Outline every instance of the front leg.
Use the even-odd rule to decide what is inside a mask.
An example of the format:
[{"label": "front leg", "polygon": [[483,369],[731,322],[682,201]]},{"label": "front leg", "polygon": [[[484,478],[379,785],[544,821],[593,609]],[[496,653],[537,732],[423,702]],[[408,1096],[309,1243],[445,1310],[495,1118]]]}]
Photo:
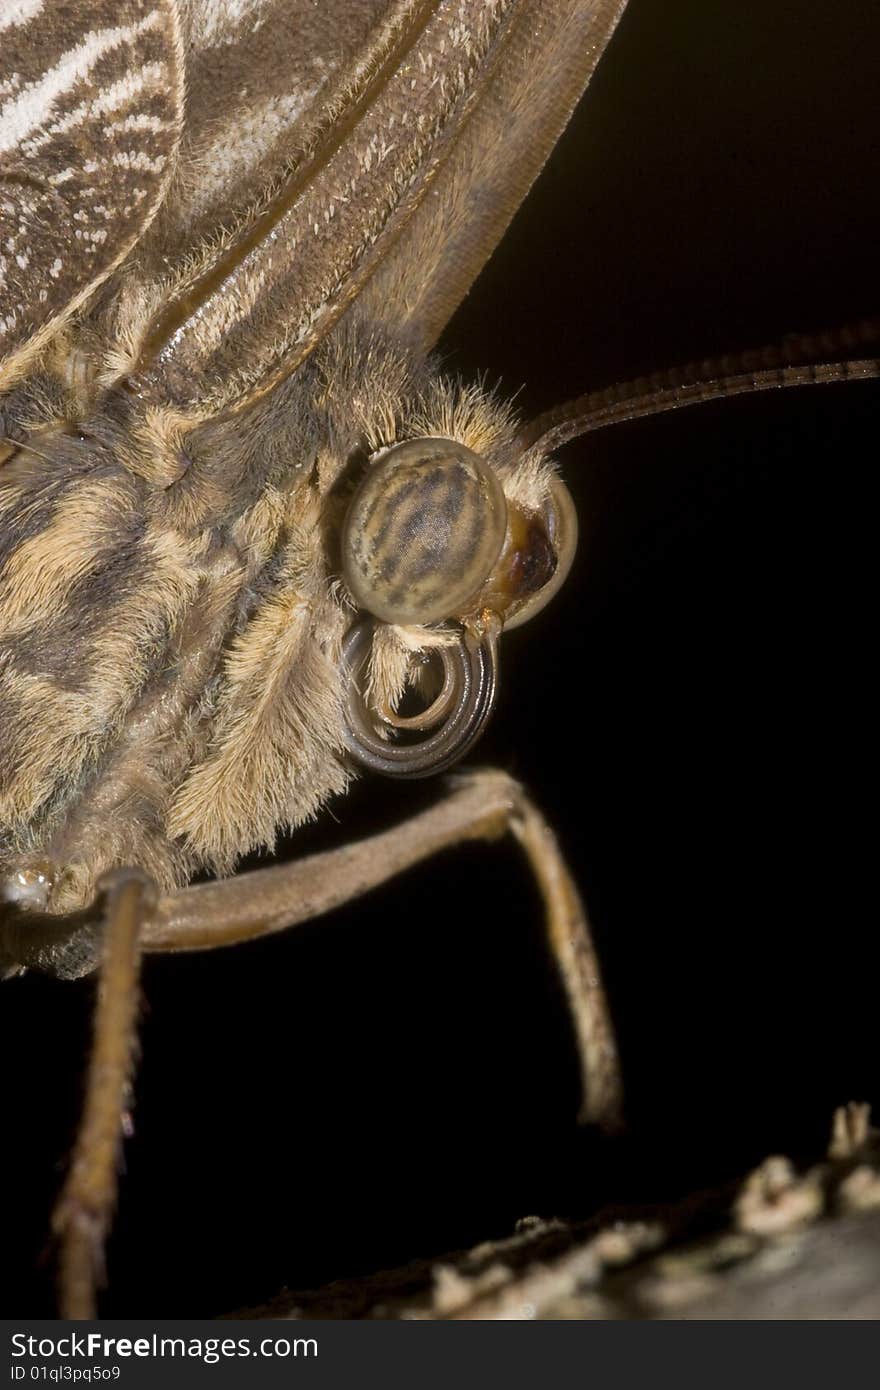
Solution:
[{"label": "front leg", "polygon": [[96,1315],[96,1287],[103,1273],[103,1246],[116,1203],[118,1159],[135,1061],[141,923],[156,895],[150,881],[137,870],[117,870],[102,882],[106,903],[100,971],[84,1104],[68,1174],[53,1215],[52,1227],[59,1244],[59,1316],[69,1319],[93,1319]]},{"label": "front leg", "polygon": [[[279,931],[313,919],[357,897],[438,852],[471,840],[491,840],[510,831],[521,844],[544,899],[548,938],[565,989],[576,1037],[583,1085],[582,1120],[612,1130],[620,1124],[622,1093],[617,1050],[589,925],[576,888],[552,830],[518,783],[503,772],[485,770],[456,778],[454,787],[438,804],[390,831],[300,861],[241,874],[229,880],[190,887],[152,902],[150,885],[138,871],[119,871],[108,879],[98,996],[84,1110],[69,1173],[52,1224],[60,1242],[61,1314],[69,1318],[93,1318],[104,1241],[116,1200],[116,1166],[134,1062],[140,953],[212,949]],[[68,919],[17,913],[0,930],[0,951],[19,964],[45,968],[80,941],[92,948],[96,943],[95,915],[90,911]]]},{"label": "front leg", "polygon": [[436,805],[391,830],[305,860],[246,873],[225,881],[194,886],[161,899],[144,929],[143,946],[147,952],[211,949],[279,931],[315,918],[377,886],[438,852],[470,840],[492,839],[510,831],[523,848],[544,900],[549,942],[564,985],[577,1040],[583,1087],[582,1119],[613,1130],[620,1122],[622,1090],[616,1046],[589,924],[576,887],[551,828],[518,783],[503,772],[486,770],[457,777],[453,789]]}]

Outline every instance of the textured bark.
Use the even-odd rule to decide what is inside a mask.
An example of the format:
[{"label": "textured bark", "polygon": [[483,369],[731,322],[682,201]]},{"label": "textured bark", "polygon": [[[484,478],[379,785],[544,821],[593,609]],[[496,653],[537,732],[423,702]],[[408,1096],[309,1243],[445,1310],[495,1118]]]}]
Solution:
[{"label": "textured bark", "polygon": [[237,1316],[287,1318],[494,1319],[871,1319],[880,1317],[880,1141],[869,1125],[867,1107],[851,1105],[836,1112],[828,1158],[799,1173],[785,1157],[770,1157],[740,1184],[692,1196],[679,1205],[635,1213],[605,1212],[581,1224],[526,1218],[509,1239],[487,1242],[463,1252],[307,1292],[283,1292],[269,1305]]}]

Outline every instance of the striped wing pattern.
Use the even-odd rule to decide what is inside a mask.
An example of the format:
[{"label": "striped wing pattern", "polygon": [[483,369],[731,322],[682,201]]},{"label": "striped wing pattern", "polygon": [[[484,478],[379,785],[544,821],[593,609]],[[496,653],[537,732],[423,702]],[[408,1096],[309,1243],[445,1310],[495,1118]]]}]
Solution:
[{"label": "striped wing pattern", "polygon": [[179,171],[162,212],[139,250],[137,274],[129,279],[102,330],[106,338],[123,333],[114,362],[148,401],[172,406],[191,419],[246,405],[302,363],[349,307],[368,293],[370,315],[429,346],[495,246],[563,128],[623,9],[624,0],[342,0],[314,5],[307,0],[205,0],[187,10],[187,115]]},{"label": "striped wing pattern", "polygon": [[181,128],[182,53],[176,7],[171,0],[94,0],[77,6],[46,0],[9,0],[0,13],[0,355],[8,383],[59,324],[123,258],[157,210],[168,181]]},{"label": "striped wing pattern", "polygon": [[624,0],[290,0],[93,0],[73,6],[55,0],[8,0],[0,18],[0,386],[11,386],[50,336],[114,269],[129,258],[92,313],[88,342],[106,344],[94,375],[105,385],[129,376],[145,399],[197,418],[248,403],[296,368],[353,302],[362,296],[371,316],[429,346],[496,244],[568,118],[624,7]]}]

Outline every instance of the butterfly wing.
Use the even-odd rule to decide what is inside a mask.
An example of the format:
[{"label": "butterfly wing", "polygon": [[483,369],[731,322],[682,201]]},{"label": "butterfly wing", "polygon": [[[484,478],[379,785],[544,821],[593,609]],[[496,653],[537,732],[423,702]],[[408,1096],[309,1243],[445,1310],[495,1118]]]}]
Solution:
[{"label": "butterfly wing", "polygon": [[107,333],[116,335],[114,366],[146,398],[196,418],[247,404],[297,367],[353,303],[425,343],[431,342],[495,246],[566,122],[623,8],[623,0],[407,0],[307,5],[304,1],[205,0],[187,13],[188,126],[178,177],[107,322]]},{"label": "butterfly wing", "polygon": [[128,253],[158,209],[173,169],[182,120],[182,49],[177,9],[172,0],[92,0],[74,6],[55,0],[10,0],[0,15],[0,386],[11,386],[53,334]]}]

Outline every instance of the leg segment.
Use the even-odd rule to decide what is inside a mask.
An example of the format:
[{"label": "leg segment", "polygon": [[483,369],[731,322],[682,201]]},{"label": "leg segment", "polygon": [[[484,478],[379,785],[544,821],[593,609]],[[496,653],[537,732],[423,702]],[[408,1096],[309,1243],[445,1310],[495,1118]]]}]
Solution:
[{"label": "leg segment", "polygon": [[469,840],[494,838],[510,830],[521,844],[544,898],[549,941],[566,991],[578,1045],[584,1091],[583,1119],[614,1129],[620,1118],[621,1088],[616,1047],[588,922],[574,883],[550,827],[514,780],[501,772],[485,771],[458,778],[456,788],[439,804],[398,827],[355,844],[289,864],[251,872],[223,882],[194,886],[161,899],[143,929],[143,947],[147,952],[208,949],[275,932],[312,919],[382,883],[437,852]]},{"label": "leg segment", "polygon": [[71,1319],[93,1319],[96,1315],[96,1288],[102,1274],[103,1244],[116,1202],[118,1160],[123,1118],[127,1107],[136,1042],[141,919],[154,894],[149,881],[137,871],[119,871],[105,879],[106,910],[93,1039],[86,1084],[86,1098],[68,1175],[53,1216],[53,1232],[59,1243],[60,1317]]},{"label": "leg segment", "polygon": [[[154,901],[152,885],[138,870],[120,870],[105,880],[106,903],[98,995],[84,1109],[69,1173],[52,1220],[60,1246],[61,1317],[93,1319],[105,1237],[115,1205],[117,1160],[135,1053],[140,953],[210,949],[269,934],[315,918],[377,886],[437,852],[471,840],[490,840],[510,831],[523,848],[544,900],[549,941],[565,988],[578,1045],[584,1096],[581,1119],[612,1129],[619,1125],[622,1092],[616,1046],[588,921],[553,832],[519,785],[503,772],[484,771],[457,778],[455,786],[439,804],[390,831],[301,861],[242,874],[227,881],[194,886]],[[82,941],[89,947],[97,931],[92,909],[65,919],[31,913],[16,915],[0,929],[2,956],[18,964],[51,969],[59,949]]]}]

